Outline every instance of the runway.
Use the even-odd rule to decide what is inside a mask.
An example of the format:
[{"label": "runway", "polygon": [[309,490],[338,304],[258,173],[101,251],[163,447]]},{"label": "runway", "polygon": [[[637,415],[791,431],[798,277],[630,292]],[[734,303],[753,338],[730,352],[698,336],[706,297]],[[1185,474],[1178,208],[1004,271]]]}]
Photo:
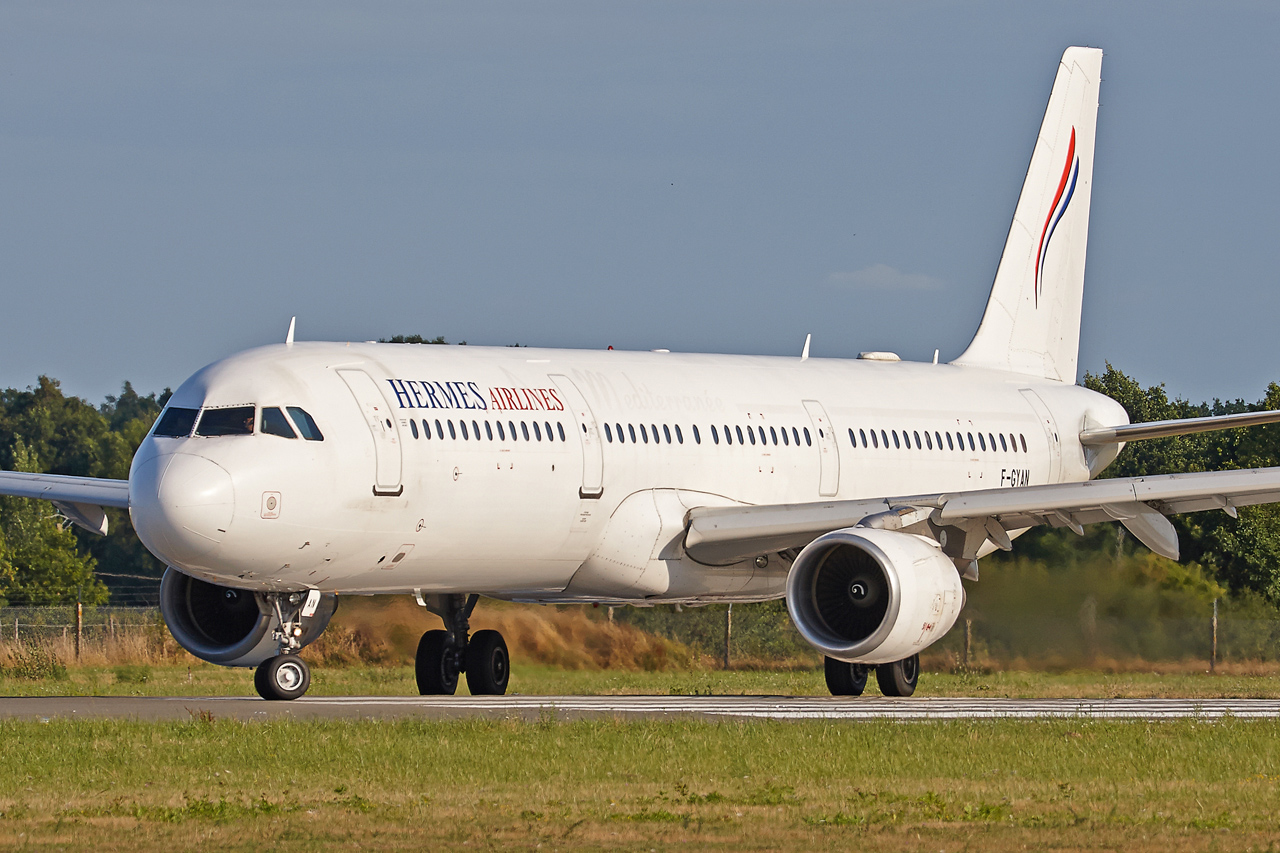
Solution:
[{"label": "runway", "polygon": [[245,697],[0,697],[0,717],[43,720],[62,719],[130,719],[146,721],[189,720],[204,717],[250,721],[293,720],[490,719],[554,720],[605,719],[814,720],[852,721],[887,720],[906,722],[999,719],[1056,719],[1165,720],[1169,719],[1280,718],[1280,699],[1094,699],[858,698],[752,696],[513,696],[492,697],[306,697],[289,703]]}]

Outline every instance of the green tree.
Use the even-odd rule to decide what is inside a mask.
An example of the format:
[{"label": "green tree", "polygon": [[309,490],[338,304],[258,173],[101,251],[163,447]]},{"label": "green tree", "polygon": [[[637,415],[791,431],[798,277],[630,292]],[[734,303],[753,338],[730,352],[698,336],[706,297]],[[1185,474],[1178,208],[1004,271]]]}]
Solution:
[{"label": "green tree", "polygon": [[[80,552],[76,537],[47,501],[0,496],[0,597],[12,604],[43,605],[81,600],[90,604],[106,602],[109,591],[94,575],[95,559]],[[19,438],[9,450],[16,471],[38,471],[42,469],[34,452]]]}]

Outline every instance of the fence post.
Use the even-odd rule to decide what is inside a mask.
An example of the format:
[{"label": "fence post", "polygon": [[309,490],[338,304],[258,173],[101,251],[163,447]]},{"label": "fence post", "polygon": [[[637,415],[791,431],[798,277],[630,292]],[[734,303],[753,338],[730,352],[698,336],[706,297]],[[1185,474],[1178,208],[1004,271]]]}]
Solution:
[{"label": "fence post", "polygon": [[971,657],[972,633],[972,618],[965,618],[965,625],[963,663],[964,668],[969,668]]},{"label": "fence post", "polygon": [[14,640],[15,644],[19,642],[19,633],[18,618],[15,614],[14,621]]},{"label": "fence post", "polygon": [[1216,670],[1217,651],[1218,639],[1218,600],[1216,597],[1213,601],[1212,632],[1212,638],[1210,668],[1210,673],[1213,674]]},{"label": "fence post", "polygon": [[730,651],[732,620],[732,602],[727,607],[726,613],[724,643],[724,669],[729,670],[731,663]]},{"label": "fence post", "polygon": [[83,612],[79,594],[76,607],[76,626],[75,649],[75,658],[78,662],[81,657],[82,629],[83,627]]}]

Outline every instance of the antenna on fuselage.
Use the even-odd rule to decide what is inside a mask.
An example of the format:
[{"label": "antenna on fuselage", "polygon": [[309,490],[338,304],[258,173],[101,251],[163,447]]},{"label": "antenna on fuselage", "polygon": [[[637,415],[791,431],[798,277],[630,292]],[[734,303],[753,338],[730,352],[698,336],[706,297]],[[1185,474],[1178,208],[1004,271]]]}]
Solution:
[{"label": "antenna on fuselage", "polygon": [[296,320],[296,316],[291,318],[285,342],[289,346],[293,345],[294,341]]},{"label": "antenna on fuselage", "polygon": [[802,350],[801,361],[805,361],[809,358],[811,335],[811,333],[806,335],[806,339]]}]

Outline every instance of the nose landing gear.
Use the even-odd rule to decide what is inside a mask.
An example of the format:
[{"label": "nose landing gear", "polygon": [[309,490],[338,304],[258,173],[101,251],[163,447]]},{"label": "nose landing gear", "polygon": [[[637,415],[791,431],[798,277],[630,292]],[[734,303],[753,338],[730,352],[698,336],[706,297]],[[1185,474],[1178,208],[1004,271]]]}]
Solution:
[{"label": "nose landing gear", "polygon": [[296,654],[302,648],[305,631],[303,621],[315,615],[322,596],[318,589],[306,592],[272,593],[265,597],[275,612],[280,627],[272,635],[278,645],[279,653],[260,664],[255,670],[254,683],[259,695],[268,700],[294,700],[305,694],[310,685],[311,678],[308,664]]},{"label": "nose landing gear", "polygon": [[419,602],[442,618],[447,628],[428,631],[421,638],[415,659],[415,673],[420,695],[451,695],[455,693],[460,675],[465,672],[468,688],[472,695],[504,695],[509,682],[510,664],[508,649],[500,633],[492,630],[482,630],[469,637],[469,618],[478,600],[478,595],[438,594],[419,596]]}]

